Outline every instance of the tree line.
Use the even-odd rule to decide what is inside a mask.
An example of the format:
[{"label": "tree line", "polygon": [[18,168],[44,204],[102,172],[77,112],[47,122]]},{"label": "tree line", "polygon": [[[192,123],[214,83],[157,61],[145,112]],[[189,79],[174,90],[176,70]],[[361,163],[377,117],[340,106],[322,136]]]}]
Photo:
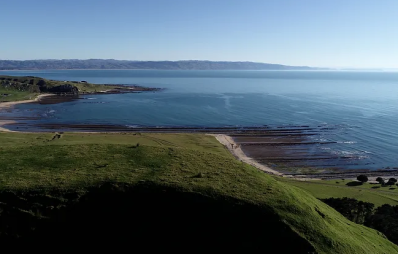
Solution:
[{"label": "tree line", "polygon": [[354,198],[335,198],[323,199],[321,200],[339,212],[348,219],[356,223],[365,225],[366,226],[377,230],[381,232],[391,241],[396,244],[398,244],[398,206],[392,206],[388,204],[385,204],[379,207],[374,208],[374,204],[367,202],[359,201]]},{"label": "tree line", "polygon": [[[376,181],[382,185],[395,185],[397,183],[397,179],[395,178],[389,178],[387,182],[386,182],[384,178],[380,177],[378,177],[377,176]],[[362,183],[364,183],[368,181],[368,177],[365,175],[359,175],[357,178],[358,181]]]}]

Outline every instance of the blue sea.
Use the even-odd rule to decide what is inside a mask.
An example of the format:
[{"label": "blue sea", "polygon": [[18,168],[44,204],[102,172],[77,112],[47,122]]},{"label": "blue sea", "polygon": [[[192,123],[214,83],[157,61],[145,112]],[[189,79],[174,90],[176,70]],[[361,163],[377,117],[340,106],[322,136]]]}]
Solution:
[{"label": "blue sea", "polygon": [[331,153],[351,156],[364,163],[357,163],[370,169],[381,169],[398,167],[398,73],[392,72],[309,71],[183,71],[137,70],[48,70],[44,71],[1,71],[0,75],[37,76],[54,80],[85,81],[102,84],[122,84],[164,88],[163,91],[132,94],[84,95],[83,99],[57,104],[44,105],[36,104],[19,104],[11,114],[21,116],[36,116],[39,123],[102,124],[113,124],[133,127],[138,126],[204,126],[213,127],[236,126],[286,126],[295,125],[328,128],[334,130],[313,136],[312,140],[323,141],[333,141],[337,143],[321,148]]}]

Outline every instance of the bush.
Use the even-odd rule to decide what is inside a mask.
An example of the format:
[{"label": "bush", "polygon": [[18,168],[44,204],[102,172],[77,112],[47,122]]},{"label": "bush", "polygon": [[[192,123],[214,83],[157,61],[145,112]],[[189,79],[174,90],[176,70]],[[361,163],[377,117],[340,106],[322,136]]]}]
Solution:
[{"label": "bush", "polygon": [[387,183],[387,185],[395,185],[397,181],[397,179],[395,178],[390,178]]},{"label": "bush", "polygon": [[374,214],[365,221],[364,225],[370,227],[379,231],[386,235],[388,239],[398,245],[398,206],[393,206],[386,204],[375,209]]},{"label": "bush", "polygon": [[363,224],[368,227],[375,229],[383,233],[388,239],[398,245],[398,206],[393,206],[386,204],[374,209],[374,204],[364,202],[349,198],[330,198],[321,200],[335,209],[343,215],[348,219],[359,224]]},{"label": "bush", "polygon": [[382,185],[385,185],[385,180],[381,177],[377,177],[376,180],[378,182]]},{"label": "bush", "polygon": [[357,180],[363,183],[368,181],[368,177],[365,175],[359,175],[357,178]]},{"label": "bush", "polygon": [[356,223],[364,224],[367,219],[373,214],[374,204],[366,202],[355,200],[357,199],[348,198],[344,198],[335,198],[323,199],[322,201],[332,207],[343,215],[348,219]]}]

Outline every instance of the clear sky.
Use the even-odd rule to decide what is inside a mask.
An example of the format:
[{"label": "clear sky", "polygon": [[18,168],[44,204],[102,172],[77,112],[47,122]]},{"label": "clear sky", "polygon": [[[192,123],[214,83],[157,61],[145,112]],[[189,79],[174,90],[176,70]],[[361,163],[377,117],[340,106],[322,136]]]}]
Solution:
[{"label": "clear sky", "polygon": [[398,68],[398,0],[106,0],[2,0],[0,6],[0,59],[83,59],[96,58],[134,60],[207,60],[248,61],[326,67],[381,68]]}]

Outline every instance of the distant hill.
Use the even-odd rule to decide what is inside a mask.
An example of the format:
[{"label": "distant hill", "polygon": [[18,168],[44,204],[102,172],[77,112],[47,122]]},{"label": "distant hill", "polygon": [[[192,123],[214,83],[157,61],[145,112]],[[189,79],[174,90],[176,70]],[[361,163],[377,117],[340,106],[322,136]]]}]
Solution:
[{"label": "distant hill", "polygon": [[102,59],[74,60],[76,59],[67,60],[26,60],[22,61],[12,60],[0,60],[0,70],[33,70],[56,69],[145,69],[168,70],[311,70],[317,68],[313,68],[304,66],[289,66],[276,64],[249,62],[238,62],[216,61],[198,61],[194,60],[182,61],[130,61],[124,60]]}]

